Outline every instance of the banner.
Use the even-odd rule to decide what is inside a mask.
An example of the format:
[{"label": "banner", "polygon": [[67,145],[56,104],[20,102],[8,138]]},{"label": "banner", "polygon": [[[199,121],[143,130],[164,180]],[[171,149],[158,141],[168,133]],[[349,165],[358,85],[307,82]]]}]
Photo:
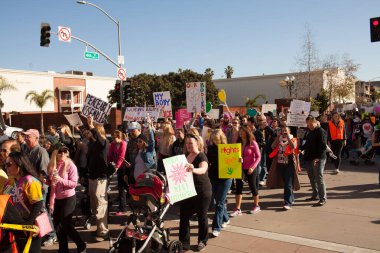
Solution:
[{"label": "banner", "polygon": [[206,100],[206,83],[204,82],[194,82],[192,83],[186,83],[186,93],[187,111],[190,112],[205,112]]},{"label": "banner", "polygon": [[242,177],[242,164],[239,160],[242,156],[241,143],[237,143],[239,144],[218,144],[218,151],[219,173],[219,178],[236,178],[241,179]]},{"label": "banner", "polygon": [[176,125],[176,129],[183,128],[184,122],[188,121],[192,118],[191,113],[187,112],[187,109],[177,109],[179,110],[175,113]]},{"label": "banner", "polygon": [[74,114],[64,115],[67,120],[71,126],[75,127],[76,126],[83,126],[83,124],[78,113],[72,113]]},{"label": "banner", "polygon": [[275,117],[277,114],[277,104],[262,104],[262,108],[261,112],[264,113],[272,112],[272,113]]},{"label": "banner", "polygon": [[179,155],[164,159],[163,161],[167,177],[169,189],[169,195],[170,203],[172,204],[177,202],[194,196],[197,194],[194,185],[193,175],[192,172],[187,172],[184,167],[188,163],[185,155]]},{"label": "banner", "polygon": [[148,115],[149,115],[152,121],[153,122],[157,121],[159,116],[160,110],[160,108],[152,107],[126,107],[125,113],[123,119],[123,121],[144,121]]},{"label": "banner", "polygon": [[172,116],[172,109],[171,100],[170,91],[164,91],[162,92],[154,92],[153,95],[154,104],[156,108],[161,108],[161,113],[163,118],[171,118]]},{"label": "banner", "polygon": [[306,120],[307,116],[308,116],[307,114],[293,113],[288,113],[287,116],[287,123],[286,121],[287,126],[303,127],[307,127]]},{"label": "banner", "polygon": [[94,121],[100,124],[104,123],[106,118],[110,112],[112,106],[113,105],[109,103],[104,101],[99,98],[96,97],[89,94],[87,94],[85,102],[83,107],[81,111],[82,115],[86,116],[87,117],[91,115],[93,117]]}]

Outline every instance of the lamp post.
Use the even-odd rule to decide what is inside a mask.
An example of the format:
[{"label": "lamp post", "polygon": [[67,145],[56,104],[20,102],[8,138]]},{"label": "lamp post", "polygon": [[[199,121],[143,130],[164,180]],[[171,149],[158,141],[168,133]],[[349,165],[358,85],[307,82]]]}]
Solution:
[{"label": "lamp post", "polygon": [[85,1],[77,1],[78,4],[89,5],[94,7],[101,11],[104,14],[117,25],[118,33],[118,63],[120,68],[123,63],[124,65],[124,61],[123,58],[121,54],[121,47],[120,30],[120,22],[116,20],[112,17],[105,11],[101,8],[95,4]]},{"label": "lamp post", "polygon": [[290,98],[292,97],[292,91],[294,87],[294,83],[295,77],[293,76],[290,77],[288,76],[287,75],[285,79],[280,81],[280,85],[281,87],[285,87],[289,90]]}]

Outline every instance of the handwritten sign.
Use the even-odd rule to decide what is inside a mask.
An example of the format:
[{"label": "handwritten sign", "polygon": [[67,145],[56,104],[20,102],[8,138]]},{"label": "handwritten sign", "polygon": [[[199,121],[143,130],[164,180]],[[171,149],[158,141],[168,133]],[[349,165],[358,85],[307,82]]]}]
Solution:
[{"label": "handwritten sign", "polygon": [[216,119],[218,120],[219,118],[219,113],[220,113],[219,109],[211,109],[207,114],[211,117],[209,118]]},{"label": "handwritten sign", "polygon": [[172,109],[171,100],[170,91],[166,91],[162,92],[154,92],[153,94],[153,98],[155,107],[160,108],[161,108],[161,112],[163,117],[166,118],[172,117]]},{"label": "handwritten sign", "polygon": [[183,128],[184,122],[185,122],[191,119],[191,113],[188,112],[187,109],[178,109],[176,113],[175,112],[176,124],[176,129]]},{"label": "handwritten sign", "polygon": [[83,124],[80,118],[78,113],[73,113],[75,114],[64,115],[67,120],[71,126],[82,126]]},{"label": "handwritten sign", "polygon": [[307,114],[293,113],[288,113],[287,116],[287,123],[286,121],[287,126],[304,127],[306,127],[306,119],[308,115]]},{"label": "handwritten sign", "polygon": [[124,114],[123,121],[143,121],[147,118],[148,114],[152,121],[157,121],[159,116],[160,110],[160,108],[152,107],[127,107]]},{"label": "handwritten sign", "polygon": [[168,181],[169,191],[169,195],[170,203],[172,204],[177,202],[194,196],[197,194],[194,185],[193,175],[192,172],[187,172],[184,167],[187,162],[185,155],[174,156],[169,158],[163,159],[163,161]]},{"label": "handwritten sign", "polygon": [[106,118],[110,112],[112,106],[113,105],[109,103],[102,100],[101,99],[89,94],[87,94],[86,98],[85,103],[81,111],[82,111],[82,115],[86,116],[87,117],[91,115],[93,117],[94,121],[100,124],[104,123]]},{"label": "handwritten sign", "polygon": [[293,99],[291,102],[289,110],[290,112],[295,114],[298,113],[302,113],[305,109],[304,110],[305,105],[305,101]]},{"label": "handwritten sign", "polygon": [[194,82],[192,83],[186,83],[186,94],[187,108],[188,112],[205,112],[206,102],[206,83],[204,82]]},{"label": "handwritten sign", "polygon": [[275,115],[277,114],[277,104],[262,104],[262,108],[261,112],[264,113],[272,112],[274,116]]},{"label": "handwritten sign", "polygon": [[239,158],[243,156],[242,155],[241,143],[237,143],[239,144],[218,144],[218,151],[219,173],[219,178],[236,178],[241,179],[242,177],[242,163],[239,162]]}]

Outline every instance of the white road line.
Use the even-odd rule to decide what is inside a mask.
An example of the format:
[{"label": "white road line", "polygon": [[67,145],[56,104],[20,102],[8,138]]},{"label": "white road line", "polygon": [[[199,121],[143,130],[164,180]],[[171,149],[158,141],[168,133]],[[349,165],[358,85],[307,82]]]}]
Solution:
[{"label": "white road line", "polygon": [[301,245],[311,247],[327,250],[348,253],[379,253],[379,251],[363,248],[341,244],[311,239],[294,236],[265,231],[235,226],[230,225],[222,230],[226,231],[241,234],[247,235],[273,240]]}]

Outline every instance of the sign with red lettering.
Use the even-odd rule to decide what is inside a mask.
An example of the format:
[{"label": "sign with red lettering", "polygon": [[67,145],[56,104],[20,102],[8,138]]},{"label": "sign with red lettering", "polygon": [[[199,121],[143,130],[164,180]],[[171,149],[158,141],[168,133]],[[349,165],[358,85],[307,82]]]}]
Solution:
[{"label": "sign with red lettering", "polygon": [[239,161],[242,156],[242,152],[241,143],[236,143],[238,144],[218,144],[218,151],[219,173],[219,178],[234,178],[241,179],[242,177],[242,163]]},{"label": "sign with red lettering", "polygon": [[192,83],[186,83],[186,93],[187,111],[190,112],[205,112],[206,106],[206,83],[204,82],[194,82]]}]

